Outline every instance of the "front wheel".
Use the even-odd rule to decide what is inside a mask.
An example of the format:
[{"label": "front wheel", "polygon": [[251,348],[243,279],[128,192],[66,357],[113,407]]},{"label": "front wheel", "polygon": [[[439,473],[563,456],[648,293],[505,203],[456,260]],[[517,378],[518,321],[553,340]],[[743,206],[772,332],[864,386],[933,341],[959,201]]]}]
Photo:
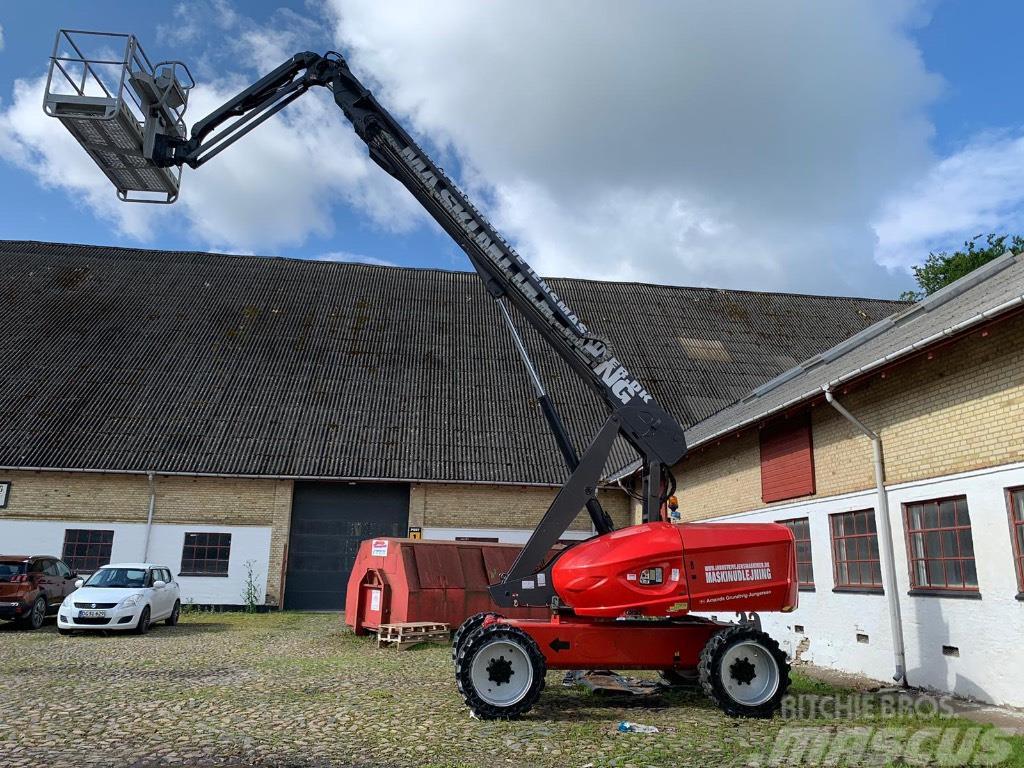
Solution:
[{"label": "front wheel", "polygon": [[171,613],[165,622],[167,626],[174,626],[178,623],[180,615],[180,601],[176,600]]},{"label": "front wheel", "polygon": [[484,611],[472,615],[463,621],[453,635],[452,642],[452,656],[453,664],[457,659],[459,650],[464,641],[481,626],[488,617],[503,618],[500,614],[488,611]]},{"label": "front wheel", "polygon": [[701,688],[718,707],[731,716],[768,718],[779,710],[790,683],[790,666],[777,642],[765,633],[747,625],[738,625],[717,633],[708,640],[701,654],[698,671]]},{"label": "front wheel", "polygon": [[143,609],[134,632],[139,635],[143,635],[147,633],[150,627],[150,609],[147,605]]},{"label": "front wheel", "polygon": [[465,702],[479,719],[510,719],[518,717],[528,711],[538,699],[544,686],[546,667],[545,659],[532,637],[517,627],[497,623],[479,628],[464,641],[456,658],[456,678]]}]

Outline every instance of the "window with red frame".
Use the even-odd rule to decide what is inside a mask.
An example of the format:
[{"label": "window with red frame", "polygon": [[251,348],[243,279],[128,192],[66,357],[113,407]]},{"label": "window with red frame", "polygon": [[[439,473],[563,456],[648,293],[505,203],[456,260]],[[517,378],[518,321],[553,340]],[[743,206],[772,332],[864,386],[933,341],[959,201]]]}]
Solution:
[{"label": "window with red frame", "polygon": [[92,574],[102,566],[110,563],[114,530],[66,529],[61,559],[74,571],[85,574]]},{"label": "window with red frame", "polygon": [[1024,488],[1016,488],[1008,491],[1011,534],[1013,542],[1013,548],[1018,580],[1018,587],[1020,596],[1024,596]]},{"label": "window with red frame", "polygon": [[978,583],[971,527],[966,496],[960,496],[904,505],[912,589],[927,591],[962,592],[978,592]]},{"label": "window with red frame", "polygon": [[832,544],[835,585],[836,590],[882,591],[882,582],[877,533],[874,510],[868,509],[830,515],[830,528]]},{"label": "window with red frame", "polygon": [[197,532],[185,532],[183,551],[179,576],[228,576],[231,543],[231,533]]},{"label": "window with red frame", "polygon": [[809,518],[804,518],[778,521],[790,528],[794,535],[795,542],[798,582],[800,588],[814,588],[812,555],[809,531]]}]

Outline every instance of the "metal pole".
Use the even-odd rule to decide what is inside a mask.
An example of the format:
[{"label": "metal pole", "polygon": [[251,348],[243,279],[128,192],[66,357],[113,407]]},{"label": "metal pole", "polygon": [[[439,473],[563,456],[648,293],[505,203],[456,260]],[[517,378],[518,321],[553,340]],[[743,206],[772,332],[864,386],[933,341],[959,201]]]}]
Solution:
[{"label": "metal pole", "polygon": [[826,401],[841,415],[872,441],[873,461],[877,495],[878,530],[884,582],[883,586],[888,604],[893,645],[895,672],[893,679],[907,686],[905,650],[901,611],[897,589],[892,531],[887,491],[885,485],[884,462],[880,435],[868,428],[837,401],[827,385],[824,389]]},{"label": "metal pole", "polygon": [[[556,443],[570,472],[574,472],[580,462],[567,431],[553,402],[548,395],[519,334],[513,323],[510,313],[500,298],[496,298],[496,302],[510,331],[517,350],[530,378],[543,414],[555,438]],[[601,534],[614,530],[614,524],[595,497],[586,501],[586,507],[591,518],[595,532]]]},{"label": "metal pole", "polygon": [[155,480],[154,473],[151,471],[147,473],[149,492],[149,498],[147,524],[145,537],[144,550],[142,561],[148,563],[149,557],[150,540],[155,506]]}]

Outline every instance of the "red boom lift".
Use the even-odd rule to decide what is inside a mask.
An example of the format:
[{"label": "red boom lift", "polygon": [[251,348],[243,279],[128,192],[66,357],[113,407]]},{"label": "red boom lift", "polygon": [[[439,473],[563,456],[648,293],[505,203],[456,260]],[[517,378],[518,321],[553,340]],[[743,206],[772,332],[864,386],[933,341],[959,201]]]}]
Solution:
[{"label": "red boom lift", "polygon": [[[505,619],[496,611],[471,616],[455,633],[453,645],[457,685],[468,706],[481,718],[511,718],[526,712],[539,697],[547,669],[654,669],[671,680],[696,679],[715,703],[731,715],[770,716],[778,709],[789,682],[789,666],[777,643],[760,630],[756,611],[792,611],[798,603],[793,536],[786,527],[772,524],[671,524],[661,521],[661,507],[676,488],[670,469],[687,453],[683,429],[543,279],[536,274],[357,79],[339,53],[299,53],[186,130],[183,117],[193,81],[186,66],[177,60],[151,64],[134,36],[60,30],[54,46],[43,109],[66,126],[114,184],[121,199],[172,202],[177,198],[182,165],[197,168],[314,86],[327,88],[377,164],[403,184],[466,253],[509,327],[570,474],[508,573],[488,590],[496,607],[542,606],[550,611],[547,619]],[[611,414],[582,456],[578,456],[510,318],[511,304],[609,406]],[[598,502],[597,488],[614,440],[621,434],[643,459],[643,524],[616,531]],[[548,552],[584,506],[599,534],[544,561]],[[740,620],[730,623],[694,616],[693,612],[737,614]],[[108,51],[123,44],[123,60],[111,60]],[[92,57],[83,50],[91,41],[104,53]]]}]

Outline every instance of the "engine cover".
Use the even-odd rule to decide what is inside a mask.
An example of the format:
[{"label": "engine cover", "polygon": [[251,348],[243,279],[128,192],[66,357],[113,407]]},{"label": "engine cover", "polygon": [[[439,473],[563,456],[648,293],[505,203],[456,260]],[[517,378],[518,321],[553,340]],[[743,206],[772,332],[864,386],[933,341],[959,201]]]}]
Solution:
[{"label": "engine cover", "polygon": [[622,616],[672,617],[695,611],[792,611],[798,600],[794,538],[788,527],[776,524],[709,523],[675,524],[660,522],[634,526],[605,534],[572,547],[552,564],[552,585],[561,602],[580,616],[615,618]]}]

